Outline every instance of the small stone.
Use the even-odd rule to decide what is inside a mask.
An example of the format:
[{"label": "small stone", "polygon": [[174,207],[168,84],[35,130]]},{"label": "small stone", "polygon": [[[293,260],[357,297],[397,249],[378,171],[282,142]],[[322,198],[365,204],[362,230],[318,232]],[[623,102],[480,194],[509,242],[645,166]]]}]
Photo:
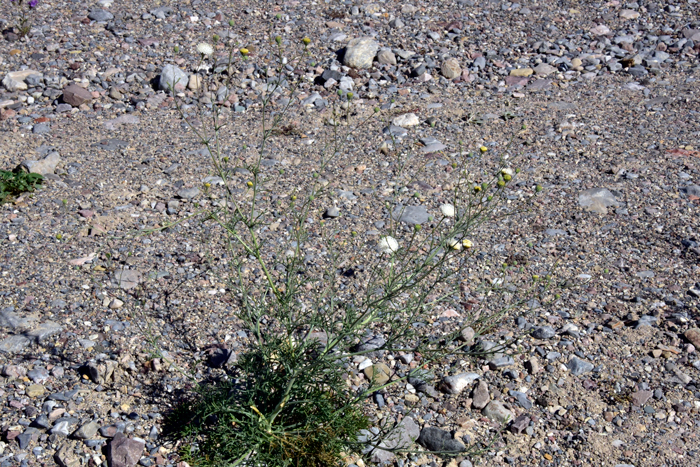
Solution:
[{"label": "small stone", "polygon": [[177,196],[183,199],[191,200],[200,194],[200,190],[196,187],[193,187],[189,188],[184,188],[180,189],[177,193]]},{"label": "small stone", "polygon": [[107,448],[107,460],[110,467],[134,467],[141,457],[145,446],[145,442],[141,440],[131,439],[121,433],[117,433],[110,442]]},{"label": "small stone", "polygon": [[[470,327],[465,327],[467,328],[462,329],[460,333],[460,337],[462,341],[464,341],[465,345],[470,346],[472,345],[474,341],[475,333],[474,329]],[[452,211],[453,216],[454,214],[454,207],[450,204]],[[448,215],[443,209],[443,213],[447,216]],[[443,205],[444,207],[448,205]],[[442,205],[441,208],[442,209]]]},{"label": "small stone", "polygon": [[457,394],[461,393],[464,389],[473,383],[476,379],[480,378],[480,375],[475,373],[463,373],[453,376],[445,377],[442,382],[442,387],[444,391],[453,394]]},{"label": "small stone", "polygon": [[202,82],[202,78],[201,76],[196,74],[192,74],[189,78],[188,83],[188,87],[189,89],[194,91],[198,90],[201,86]]},{"label": "small stone", "polygon": [[525,414],[522,414],[515,419],[511,425],[510,429],[513,434],[521,434],[528,427],[531,420],[529,416]]},{"label": "small stone", "polygon": [[22,162],[20,166],[29,173],[35,173],[43,175],[52,174],[55,172],[57,166],[62,160],[58,152],[53,151],[48,154],[42,159],[37,161],[31,160],[26,160]]},{"label": "small stone", "polygon": [[26,78],[32,75],[42,75],[41,73],[35,70],[28,69],[30,70],[25,70],[12,72],[8,73],[3,80],[2,83],[6,90],[10,92],[21,91],[27,90],[29,85],[25,82]]},{"label": "small stone", "polygon": [[489,392],[487,383],[483,381],[480,381],[477,386],[474,390],[472,396],[472,406],[476,409],[480,410],[486,407],[491,400]]},{"label": "small stone", "polygon": [[692,328],[687,330],[684,334],[684,336],[696,349],[700,349],[700,329],[698,328]]},{"label": "small stone", "polygon": [[593,370],[594,366],[590,363],[575,356],[568,362],[567,366],[573,375],[578,376],[589,372]]},{"label": "small stone", "polygon": [[598,25],[590,29],[590,32],[595,35],[605,35],[610,34],[610,30],[607,26],[603,25]]},{"label": "small stone", "polygon": [[73,435],[75,437],[79,439],[92,439],[97,433],[99,426],[95,421],[91,421],[86,423],[79,428]]},{"label": "small stone", "polygon": [[350,40],[347,44],[343,60],[345,65],[349,67],[358,69],[369,68],[372,66],[374,58],[379,49],[379,45],[372,37],[361,37]]},{"label": "small stone", "polygon": [[42,396],[45,392],[45,390],[44,386],[38,384],[35,384],[28,386],[25,391],[27,396],[33,398]]},{"label": "small stone", "polygon": [[533,329],[532,336],[537,339],[549,339],[555,336],[556,334],[555,330],[550,326],[540,326]]},{"label": "small stone", "polygon": [[424,206],[406,206],[399,205],[392,211],[392,218],[401,222],[404,222],[410,225],[422,225],[429,221],[429,214]]},{"label": "small stone", "polygon": [[415,126],[421,123],[419,119],[414,113],[407,113],[394,118],[392,121],[392,124],[399,127],[406,127]]},{"label": "small stone", "polygon": [[632,403],[637,406],[641,406],[645,404],[652,396],[653,392],[649,390],[641,390],[635,392],[631,394]]},{"label": "small stone", "polygon": [[181,69],[171,64],[170,64],[163,67],[159,81],[159,89],[168,91],[172,88],[176,91],[183,91],[188,83],[189,79],[188,75]]},{"label": "small stone", "polygon": [[545,63],[541,63],[534,68],[534,71],[537,75],[542,76],[547,76],[551,74],[556,72],[557,70],[556,68],[550,65]]},{"label": "small stone", "polygon": [[114,274],[114,282],[121,288],[125,290],[129,290],[135,288],[139,284],[141,280],[141,273],[135,270],[123,269],[117,269]]},{"label": "small stone", "polygon": [[364,373],[368,380],[372,381],[374,385],[383,385],[389,381],[391,374],[391,370],[386,364],[382,363],[376,363],[371,366],[364,369]]},{"label": "small stone", "polygon": [[397,63],[396,57],[392,51],[388,48],[382,48],[377,55],[377,59],[378,63],[390,65],[395,66]]},{"label": "small stone", "polygon": [[91,93],[88,90],[81,87],[74,83],[66,87],[63,91],[63,100],[67,103],[74,107],[78,107],[83,104],[91,102],[93,98]]},{"label": "small stone", "polygon": [[94,21],[101,22],[111,21],[114,17],[111,13],[105,10],[101,9],[91,11],[88,15],[88,18]]},{"label": "small stone", "polygon": [[338,208],[334,206],[327,209],[326,210],[323,215],[324,218],[336,218],[340,216],[340,212]]},{"label": "small stone", "polygon": [[619,14],[620,18],[626,19],[630,20],[639,18],[640,14],[640,13],[634,10],[626,9],[622,9]]},{"label": "small stone", "polygon": [[518,68],[520,69],[515,69],[511,70],[510,75],[510,76],[523,77],[528,77],[532,75],[533,73],[533,69],[531,68]]},{"label": "small stone", "polygon": [[513,419],[513,413],[504,406],[502,402],[493,400],[482,410],[483,415],[491,419],[500,423],[506,423],[512,419]]},{"label": "small stone", "polygon": [[602,188],[594,188],[580,192],[578,201],[580,206],[586,209],[586,210],[602,214],[607,214],[609,206],[620,206],[620,204],[609,190]]},{"label": "small stone", "polygon": [[445,78],[452,80],[460,76],[462,72],[461,68],[458,61],[454,58],[449,58],[443,62],[441,68],[441,72]]},{"label": "small stone", "polygon": [[459,441],[454,439],[450,433],[435,427],[426,427],[421,430],[420,435],[417,441],[422,446],[431,451],[444,452],[462,452],[466,450],[464,444]]}]

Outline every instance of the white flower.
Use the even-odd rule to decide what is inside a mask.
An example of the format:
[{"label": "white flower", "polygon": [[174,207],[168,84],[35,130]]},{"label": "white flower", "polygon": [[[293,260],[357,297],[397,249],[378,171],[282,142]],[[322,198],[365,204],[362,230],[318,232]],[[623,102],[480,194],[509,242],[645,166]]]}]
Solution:
[{"label": "white flower", "polygon": [[509,168],[504,168],[501,170],[501,174],[504,175],[510,175],[511,177],[515,174],[514,173],[513,169]]},{"label": "white flower", "polygon": [[390,254],[398,251],[399,247],[398,241],[394,238],[390,236],[386,236],[379,239],[378,243],[377,248],[380,253],[385,253]]},{"label": "white flower", "polygon": [[456,251],[460,251],[462,248],[462,243],[456,239],[452,238],[447,241],[448,246],[452,249]]},{"label": "white flower", "polygon": [[210,44],[206,43],[199,43],[197,46],[197,51],[202,54],[208,56],[213,54],[214,53],[214,49],[213,48]]},{"label": "white flower", "polygon": [[440,206],[441,211],[445,217],[454,217],[455,215],[455,207],[451,204],[444,204]]}]

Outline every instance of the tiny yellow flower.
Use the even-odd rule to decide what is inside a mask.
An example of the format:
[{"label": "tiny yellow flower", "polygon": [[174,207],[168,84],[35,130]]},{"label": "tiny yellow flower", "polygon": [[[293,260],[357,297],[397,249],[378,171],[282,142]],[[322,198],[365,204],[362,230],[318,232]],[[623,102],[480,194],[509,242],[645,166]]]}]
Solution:
[{"label": "tiny yellow flower", "polygon": [[503,177],[503,179],[507,182],[511,180],[512,178],[513,177],[509,174],[505,174]]},{"label": "tiny yellow flower", "polygon": [[506,184],[504,180],[499,180],[497,184],[499,188],[501,188],[505,187],[505,183]]},{"label": "tiny yellow flower", "polygon": [[208,182],[204,184],[205,189],[206,188],[210,188],[211,187],[211,183]]},{"label": "tiny yellow flower", "polygon": [[463,247],[468,249],[473,247],[473,244],[471,240],[467,239],[463,239],[462,242]]},{"label": "tiny yellow flower", "polygon": [[308,37],[304,37],[302,40],[302,41],[304,44],[305,45],[309,45],[311,41],[312,40]]},{"label": "tiny yellow flower", "polygon": [[297,196],[296,195],[292,195],[291,198],[292,201],[296,201],[297,200]]},{"label": "tiny yellow flower", "polygon": [[478,192],[482,190],[482,187],[479,185],[475,185],[474,187],[474,191],[477,192]]},{"label": "tiny yellow flower", "polygon": [[488,148],[485,146],[481,146],[480,149],[481,152],[483,153],[487,152]]},{"label": "tiny yellow flower", "polygon": [[240,51],[241,55],[246,56],[249,54],[249,50],[245,48],[241,48]]},{"label": "tiny yellow flower", "polygon": [[247,184],[248,187],[253,187],[253,183],[252,181],[248,181]]}]

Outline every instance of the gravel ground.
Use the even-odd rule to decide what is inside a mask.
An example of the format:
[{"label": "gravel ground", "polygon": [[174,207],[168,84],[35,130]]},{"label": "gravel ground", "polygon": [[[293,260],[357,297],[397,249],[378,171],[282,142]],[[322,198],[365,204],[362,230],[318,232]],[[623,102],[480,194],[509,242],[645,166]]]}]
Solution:
[{"label": "gravel ground", "polygon": [[[32,12],[33,29],[21,40],[11,30],[20,17],[4,0],[0,20],[0,169],[26,166],[47,176],[45,188],[0,207],[0,393],[4,400],[0,421],[0,465],[179,465],[177,442],[162,437],[163,416],[191,385],[180,369],[200,380],[221,374],[225,363],[210,356],[245,349],[249,337],[232,315],[221,274],[226,265],[215,230],[188,215],[221,203],[208,157],[173,105],[177,98],[195,129],[208,124],[196,110],[216,100],[225,101],[224,154],[240,164],[254,160],[260,113],[259,95],[276,77],[266,71],[270,36],[281,35],[285,48],[295,50],[304,36],[311,38],[308,56],[289,70],[302,83],[284,131],[273,137],[263,171],[276,179],[262,200],[273,207],[312,182],[339,94],[352,91],[356,119],[382,111],[354,133],[346,148],[319,178],[332,192],[307,223],[316,234],[324,213],[337,233],[337,246],[349,250],[347,268],[363,264],[388,226],[385,198],[398,191],[399,200],[437,217],[455,182],[459,150],[487,149],[483,159],[516,154],[522,171],[507,190],[512,199],[532,199],[530,211],[484,230],[475,243],[474,269],[464,273],[464,281],[488,280],[483,265],[517,261],[533,274],[543,274],[558,263],[561,276],[586,280],[586,284],[564,291],[551,307],[532,302],[474,345],[488,346],[522,335],[502,353],[474,361],[449,360],[430,368],[435,381],[401,383],[366,402],[372,420],[402,420],[421,436],[415,453],[395,458],[384,451],[373,454],[376,461],[399,465],[471,465],[468,455],[445,463],[430,453],[430,439],[445,436],[464,447],[496,438],[480,460],[489,465],[691,466],[700,464],[700,333],[698,321],[700,233],[700,106],[698,102],[700,27],[697,2],[639,3],[382,2],[378,3],[275,1],[260,5],[217,2],[172,2],[167,6],[106,0],[93,4],[42,1]],[[196,94],[197,43],[212,41],[218,35],[215,57],[227,58],[228,45],[249,49],[249,60],[236,62],[231,90]],[[397,161],[385,145],[390,130],[416,152],[412,168],[423,167],[409,187],[391,185]],[[384,363],[400,375],[417,362],[414,355],[383,355],[367,362],[360,358],[349,367],[349,386],[367,385],[365,366]],[[427,324],[437,335],[463,322],[468,311],[438,309]],[[175,66],[185,74],[177,97],[160,89],[161,77]],[[262,233],[270,241],[283,242],[288,220],[280,219]],[[238,197],[245,198],[250,174],[240,169],[231,176]],[[164,355],[154,359],[152,343],[157,341]],[[127,235],[140,229],[157,229],[151,235]],[[537,184],[545,189],[531,198]]]}]

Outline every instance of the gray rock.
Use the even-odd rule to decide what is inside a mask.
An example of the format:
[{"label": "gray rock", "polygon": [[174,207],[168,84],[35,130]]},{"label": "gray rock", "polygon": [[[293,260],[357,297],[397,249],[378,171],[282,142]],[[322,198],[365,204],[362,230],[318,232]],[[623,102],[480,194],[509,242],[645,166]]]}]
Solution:
[{"label": "gray rock", "polygon": [[549,339],[555,336],[556,334],[555,330],[550,326],[540,326],[533,329],[532,336],[537,339]]},{"label": "gray rock", "polygon": [[500,368],[502,368],[513,365],[515,363],[513,358],[509,356],[503,356],[501,357],[494,358],[489,361],[489,367],[493,370]]},{"label": "gray rock", "polygon": [[35,160],[25,160],[20,164],[21,168],[30,173],[35,173],[43,175],[51,174],[55,173],[56,167],[62,160],[58,152],[53,151],[48,154],[42,159],[37,161]]},{"label": "gray rock", "polygon": [[589,372],[593,370],[594,365],[584,360],[578,358],[578,357],[574,356],[567,365],[572,374],[578,376]]},{"label": "gray rock", "polygon": [[111,21],[114,17],[111,13],[105,10],[100,9],[91,11],[88,15],[88,18],[94,21],[101,22]]},{"label": "gray rock", "polygon": [[404,206],[399,204],[394,210],[391,215],[392,219],[404,222],[410,225],[423,224],[429,221],[429,214],[424,206]]},{"label": "gray rock", "polygon": [[483,415],[491,419],[500,423],[506,423],[513,419],[513,413],[504,406],[502,402],[493,400],[482,411]]},{"label": "gray rock", "polygon": [[11,353],[15,353],[20,352],[30,345],[31,340],[23,335],[13,335],[6,338],[0,342],[0,352]]},{"label": "gray rock", "polygon": [[41,384],[45,382],[49,377],[49,371],[44,368],[34,368],[27,373],[27,375],[34,383]]},{"label": "gray rock", "polygon": [[480,377],[480,375],[475,373],[462,373],[454,376],[445,377],[442,382],[442,387],[445,392],[452,394],[459,394],[467,387]]},{"label": "gray rock", "polygon": [[688,185],[681,188],[680,189],[681,193],[685,194],[687,196],[695,196],[700,197],[700,186],[696,185]]},{"label": "gray rock", "polygon": [[142,440],[130,439],[121,433],[117,433],[107,447],[107,460],[110,467],[134,467],[141,457],[146,443]]},{"label": "gray rock", "polygon": [[609,190],[602,188],[594,188],[592,189],[586,190],[580,193],[578,201],[580,206],[590,211],[602,214],[607,214],[609,206],[620,206],[620,204]]},{"label": "gray rock", "polygon": [[394,54],[389,48],[382,48],[377,54],[377,60],[380,64],[395,65],[397,64],[396,56]]},{"label": "gray rock", "polygon": [[511,425],[510,429],[513,434],[520,434],[528,427],[531,420],[529,416],[525,414],[522,414],[515,419]]},{"label": "gray rock", "polygon": [[45,134],[50,132],[50,124],[47,122],[40,122],[42,123],[38,123],[33,126],[32,131],[35,134]]},{"label": "gray rock", "polygon": [[12,306],[3,308],[0,312],[0,327],[4,327],[13,330],[18,329],[22,330],[27,329],[35,319],[28,317],[22,317],[14,311],[16,309]]},{"label": "gray rock", "polygon": [[170,64],[163,67],[159,81],[159,88],[162,90],[171,90],[171,88],[177,91],[184,91],[188,83],[189,79],[187,73],[186,73],[175,65]]},{"label": "gray rock", "polygon": [[451,80],[456,78],[460,76],[462,72],[461,68],[458,61],[454,58],[449,58],[443,62],[441,68],[441,72],[444,77]]},{"label": "gray rock", "polygon": [[99,426],[95,421],[91,421],[86,423],[79,428],[73,435],[75,437],[79,439],[92,439],[97,433]]},{"label": "gray rock", "polygon": [[46,321],[35,328],[25,333],[25,336],[31,339],[35,342],[39,344],[43,344],[50,336],[60,333],[62,331],[62,327],[58,324],[52,321]]},{"label": "gray rock", "polygon": [[435,427],[426,427],[421,430],[420,435],[417,441],[422,446],[431,451],[444,452],[462,452],[466,450],[466,448],[463,443],[457,440],[453,439],[452,435],[448,432]]},{"label": "gray rock", "polygon": [[465,345],[469,345],[468,346],[472,345],[474,341],[475,333],[474,329],[470,327],[466,327],[460,331],[460,337],[462,341],[464,341]]},{"label": "gray rock", "polygon": [[141,274],[138,270],[121,269],[117,269],[114,274],[113,280],[116,285],[125,290],[129,290],[134,288],[140,283],[141,279]]},{"label": "gray rock", "polygon": [[323,215],[324,218],[336,218],[340,216],[340,212],[338,208],[334,206],[327,209],[326,210]]},{"label": "gray rock", "polygon": [[420,435],[420,428],[411,417],[406,417],[392,430],[386,436],[379,445],[379,448],[374,450],[371,455],[372,461],[378,464],[386,463],[395,458],[395,454],[386,449],[409,450]]},{"label": "gray rock", "polygon": [[472,406],[475,408],[480,410],[486,407],[491,400],[487,383],[483,381],[480,381],[477,386],[474,390],[472,394],[472,400],[473,398]]},{"label": "gray rock", "polygon": [[[355,351],[359,352],[372,351],[381,347],[386,343],[385,339],[380,336],[374,336],[365,340],[359,344],[355,347]],[[382,350],[379,350],[365,354],[369,357],[376,357],[380,356],[385,352]]]},{"label": "gray rock", "polygon": [[66,417],[60,419],[56,421],[54,425],[49,431],[51,434],[55,434],[66,437],[72,432],[74,427],[80,421],[76,418],[70,417]]},{"label": "gray rock", "polygon": [[358,37],[348,42],[344,56],[344,64],[349,67],[358,69],[369,68],[371,67],[375,56],[379,49],[379,45],[372,37]]},{"label": "gray rock", "polygon": [[183,188],[178,191],[177,194],[178,197],[184,199],[190,200],[196,197],[200,194],[200,190],[196,187],[192,187],[190,188]]}]

